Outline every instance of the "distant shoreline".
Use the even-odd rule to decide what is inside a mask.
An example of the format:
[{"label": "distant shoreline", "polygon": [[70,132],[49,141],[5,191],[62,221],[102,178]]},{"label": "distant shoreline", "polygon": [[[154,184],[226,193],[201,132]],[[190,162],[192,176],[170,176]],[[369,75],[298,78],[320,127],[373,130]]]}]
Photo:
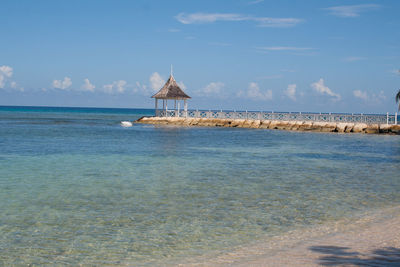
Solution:
[{"label": "distant shoreline", "polygon": [[276,129],[280,130],[320,132],[354,133],[379,134],[383,134],[400,135],[400,125],[384,124],[347,123],[325,122],[293,121],[262,120],[248,119],[222,119],[200,118],[165,117],[143,117],[135,121],[137,123],[161,125],[193,126],[222,127],[252,128],[255,129]]}]

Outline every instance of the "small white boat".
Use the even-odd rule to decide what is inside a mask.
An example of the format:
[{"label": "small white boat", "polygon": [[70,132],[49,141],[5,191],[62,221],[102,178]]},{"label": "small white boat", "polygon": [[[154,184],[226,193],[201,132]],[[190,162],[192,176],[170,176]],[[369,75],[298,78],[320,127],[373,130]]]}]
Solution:
[{"label": "small white boat", "polygon": [[120,125],[123,127],[132,127],[133,123],[132,125],[132,122],[128,121],[121,121]]}]

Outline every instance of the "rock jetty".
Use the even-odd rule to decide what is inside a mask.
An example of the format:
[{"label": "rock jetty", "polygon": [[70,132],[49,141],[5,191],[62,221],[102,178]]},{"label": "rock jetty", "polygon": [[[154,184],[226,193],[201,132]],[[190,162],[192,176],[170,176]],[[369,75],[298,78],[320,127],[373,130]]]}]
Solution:
[{"label": "rock jetty", "polygon": [[393,134],[400,135],[400,125],[375,124],[355,123],[318,122],[304,121],[289,121],[267,120],[240,119],[194,118],[170,117],[143,117],[134,122],[136,123],[164,125],[190,126],[223,127],[251,128],[262,129],[274,129],[296,131],[328,132],[349,133],[385,134]]}]

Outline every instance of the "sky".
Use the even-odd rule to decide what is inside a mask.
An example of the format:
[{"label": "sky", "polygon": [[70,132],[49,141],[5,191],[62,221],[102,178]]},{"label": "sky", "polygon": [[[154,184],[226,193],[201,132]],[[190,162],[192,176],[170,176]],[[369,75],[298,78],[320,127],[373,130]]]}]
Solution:
[{"label": "sky", "polygon": [[160,89],[169,76],[172,63],[174,77],[187,94],[193,98],[189,100],[189,109],[215,109],[308,112],[396,113],[395,93],[400,89],[400,1],[396,0],[279,0],[212,0],[190,1],[138,0],[134,1],[110,0],[56,0],[46,1],[2,0],[0,5],[2,26],[0,30],[0,105],[144,108],[154,108],[154,99],[149,97]]}]

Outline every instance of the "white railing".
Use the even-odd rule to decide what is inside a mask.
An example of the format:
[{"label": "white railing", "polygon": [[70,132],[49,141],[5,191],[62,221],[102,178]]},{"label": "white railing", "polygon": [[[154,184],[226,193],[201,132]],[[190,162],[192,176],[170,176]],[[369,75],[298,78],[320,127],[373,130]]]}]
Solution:
[{"label": "white railing", "polygon": [[397,124],[397,112],[395,115],[383,114],[351,114],[329,113],[323,113],[281,112],[270,112],[248,111],[237,111],[193,110],[184,111],[170,110],[166,111],[164,110],[156,110],[156,116],[161,117],[176,117],[199,118],[237,119],[273,120],[292,121],[302,121],[325,122],[342,122],[355,123],[378,124]]}]

